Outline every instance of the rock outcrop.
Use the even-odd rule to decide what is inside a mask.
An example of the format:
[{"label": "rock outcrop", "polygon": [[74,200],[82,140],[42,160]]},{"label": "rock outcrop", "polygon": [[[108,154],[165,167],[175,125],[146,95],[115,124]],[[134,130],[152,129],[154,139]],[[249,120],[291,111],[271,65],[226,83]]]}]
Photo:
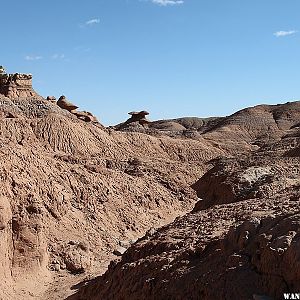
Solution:
[{"label": "rock outcrop", "polygon": [[127,113],[132,116],[124,122],[115,126],[115,129],[120,130],[122,130],[134,127],[140,128],[139,127],[143,128],[148,126],[151,122],[145,117],[150,114],[148,113],[150,112],[144,111],[136,112],[134,111]]},{"label": "rock outcrop", "polygon": [[32,75],[30,74],[21,74],[17,73],[13,74],[7,74],[3,72],[1,73],[0,74],[0,94],[12,99],[19,98],[24,98],[28,97],[37,96],[36,92],[33,90],[32,85]]},{"label": "rock outcrop", "polygon": [[[59,288],[62,279],[72,279],[100,272],[109,260],[118,258],[121,262],[113,261],[106,275],[85,286],[77,295],[82,299],[198,299],[226,298],[250,299],[261,295],[275,297],[282,291],[298,289],[299,280],[298,267],[299,149],[299,102],[275,106],[259,106],[241,111],[231,116],[200,121],[188,119],[172,122],[179,134],[172,136],[169,130],[142,126],[134,113],[135,121],[122,132],[100,126],[90,113],[73,110],[78,107],[61,97],[60,106],[35,94],[21,94],[21,88],[6,97],[5,88],[8,77],[4,74],[0,97],[0,298],[4,300],[65,299],[61,292],[72,293],[74,289]],[[19,75],[11,78],[16,87],[31,87],[31,77]],[[287,274],[284,264],[294,264],[296,270]],[[51,293],[46,289],[52,281],[54,287]],[[131,246],[130,241],[140,239]],[[177,218],[174,222],[159,229]]]},{"label": "rock outcrop", "polygon": [[[284,130],[278,126],[276,135],[271,132],[274,138],[269,140],[258,150],[229,158],[219,158],[211,161],[213,168],[203,175],[201,179],[193,185],[200,199],[192,212],[178,218],[172,223],[142,238],[124,253],[119,263],[112,263],[105,274],[81,289],[78,294],[78,299],[195,299],[282,299],[284,293],[296,293],[300,290],[299,257],[299,245],[300,217],[299,210],[300,198],[299,163],[300,157],[297,151],[300,143],[299,128],[292,125],[298,120],[292,118],[300,112],[296,110],[290,112],[288,121],[280,122],[286,129],[284,134],[278,139]],[[281,117],[286,107],[281,106]]]},{"label": "rock outcrop", "polygon": [[16,98],[11,99],[0,95],[0,164],[1,168],[0,191],[6,202],[1,207],[1,241],[0,254],[3,273],[0,282],[1,297],[5,300],[38,298],[47,299],[43,290],[56,273],[66,277],[85,272],[93,272],[113,256],[113,252],[118,246],[120,240],[134,240],[141,236],[151,227],[158,227],[172,220],[177,216],[192,209],[197,198],[190,186],[208,167],[204,163],[227,152],[202,141],[188,140],[183,144],[181,139],[173,139],[167,136],[157,137],[139,133],[127,132],[119,132],[96,125],[92,122],[83,122],[72,113],[40,97]]},{"label": "rock outcrop", "polygon": [[75,105],[69,101],[68,101],[64,95],[63,95],[61,96],[60,96],[56,104],[63,109],[68,110],[66,111],[72,112],[72,111],[77,109],[79,107]]},{"label": "rock outcrop", "polygon": [[130,123],[137,122],[141,125],[149,124],[151,122],[145,117],[150,113],[146,111],[141,111],[139,112],[130,112],[127,114],[131,115],[131,119],[130,117],[125,123]]},{"label": "rock outcrop", "polygon": [[85,111],[77,111],[78,106],[75,105],[68,101],[65,96],[62,95],[57,102],[51,98],[47,97],[47,100],[49,100],[56,104],[63,109],[64,109],[68,111],[77,117],[77,118],[86,122],[90,122],[99,123],[97,119],[92,113]]}]

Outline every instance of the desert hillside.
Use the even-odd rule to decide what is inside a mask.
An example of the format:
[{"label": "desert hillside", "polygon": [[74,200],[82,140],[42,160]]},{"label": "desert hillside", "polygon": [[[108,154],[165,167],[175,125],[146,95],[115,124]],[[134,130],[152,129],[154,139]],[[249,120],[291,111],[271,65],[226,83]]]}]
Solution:
[{"label": "desert hillside", "polygon": [[[1,234],[6,242],[2,246],[1,255],[6,280],[14,291],[14,282],[22,283],[28,280],[32,283],[52,276],[50,270],[66,270],[72,273],[81,273],[107,259],[118,246],[118,242],[134,240],[144,234],[149,228],[160,226],[192,208],[197,198],[190,186],[208,167],[203,163],[228,151],[213,146],[212,142],[200,140],[179,140],[168,137],[155,137],[139,133],[124,133],[106,129],[98,123],[86,123],[54,104],[41,98],[20,98],[13,100],[1,97],[1,194],[4,210],[4,222]],[[8,212],[12,217],[7,216]]]},{"label": "desert hillside", "polygon": [[[192,212],[178,218],[170,224],[148,234],[132,246],[123,256],[120,262],[111,263],[105,275],[90,282],[79,292],[78,299],[282,299],[284,293],[295,293],[300,290],[299,259],[299,231],[300,227],[299,214],[300,188],[299,146],[300,142],[299,119],[299,102],[275,106],[260,106],[244,110],[222,120],[220,124],[204,136],[216,137],[222,132],[226,132],[228,139],[235,131],[236,139],[229,139],[229,143],[243,140],[251,143],[260,141],[258,149],[229,157],[222,157],[209,162],[214,166],[195,182],[192,186],[200,199],[196,204]],[[230,132],[229,128],[237,128]]]},{"label": "desert hillside", "polygon": [[[105,275],[92,281],[82,289],[78,299],[282,299],[284,293],[294,293],[300,290],[299,230],[300,178],[299,155],[300,135],[299,124],[288,124],[292,118],[299,121],[299,102],[275,107],[276,116],[286,116],[286,119],[277,119],[276,127],[271,125],[270,112],[274,115],[274,107],[262,106],[240,112],[222,121],[222,125],[210,132],[210,136],[218,136],[220,132],[238,123],[244,130],[235,132],[239,140],[246,133],[253,135],[245,117],[256,111],[264,111],[266,116],[260,119],[256,118],[258,124],[265,124],[272,130],[264,135],[268,137],[257,150],[227,158],[218,158],[210,162],[214,166],[192,185],[201,200],[197,202],[192,212],[178,218],[170,224],[148,234],[132,246],[123,256],[120,262],[111,263]],[[284,135],[276,135],[281,128],[285,130]]]},{"label": "desert hillside", "polygon": [[[90,114],[59,104],[67,102],[65,97],[56,102],[52,97],[45,99],[35,93],[28,84],[25,89],[3,90],[0,96],[0,151],[1,155],[0,250],[1,266],[0,299],[62,299],[73,293],[80,299],[158,299],[156,295],[161,295],[161,299],[182,299],[189,294],[208,299],[213,296],[233,295],[235,280],[252,280],[253,288],[276,297],[274,286],[280,285],[281,290],[296,288],[299,281],[297,273],[285,275],[280,263],[298,263],[296,249],[298,224],[296,220],[299,195],[299,132],[300,102],[295,102],[272,106],[262,105],[245,109],[227,117],[217,118],[185,118],[152,122],[146,125],[135,122],[106,128]],[[82,280],[101,273],[110,261],[121,256],[122,261],[111,263],[106,274],[90,283],[76,293],[76,288],[62,288],[62,281]],[[266,236],[259,254],[263,261],[254,257],[258,241],[262,235]],[[18,76],[12,80],[28,83],[31,78]],[[250,294],[246,288],[240,290],[241,296]],[[218,281],[218,289],[210,289]]]}]

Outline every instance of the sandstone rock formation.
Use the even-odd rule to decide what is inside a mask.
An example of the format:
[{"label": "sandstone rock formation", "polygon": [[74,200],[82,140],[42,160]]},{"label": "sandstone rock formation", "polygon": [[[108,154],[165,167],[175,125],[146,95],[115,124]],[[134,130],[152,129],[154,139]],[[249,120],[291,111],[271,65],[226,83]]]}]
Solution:
[{"label": "sandstone rock formation", "polygon": [[[91,113],[74,111],[75,104],[65,105],[64,109],[37,95],[25,97],[7,97],[0,93],[0,267],[0,300],[65,299],[80,285],[62,285],[62,281],[85,279],[83,288],[72,299],[154,299],[196,299],[201,295],[202,299],[225,298],[250,299],[261,295],[275,297],[287,287],[291,290],[298,288],[298,271],[289,274],[283,269],[286,263],[298,264],[298,230],[299,184],[299,123],[300,103],[296,102],[275,106],[259,106],[240,111],[229,117],[204,120],[189,119],[173,120],[176,133],[160,128],[143,127],[137,120],[137,128],[129,126],[119,131],[96,124]],[[110,260],[123,257],[120,263],[112,262],[106,275],[88,284],[86,276],[99,273]],[[140,238],[132,247],[130,241]],[[222,194],[221,186],[228,191]],[[238,292],[234,286],[242,286]],[[64,97],[59,103],[67,102]],[[273,287],[278,285],[278,293]]]},{"label": "sandstone rock formation", "polygon": [[183,118],[174,119],[166,120],[162,120],[154,121],[150,124],[150,128],[167,131],[176,131],[191,130],[203,133],[210,128],[211,128],[220,122],[223,118],[219,118],[213,117],[209,118],[187,117]]},{"label": "sandstone rock formation", "polygon": [[0,93],[9,98],[19,98],[26,97],[37,96],[36,92],[33,90],[32,85],[32,75],[30,74],[21,74],[17,73],[13,74],[6,74],[3,68],[1,73],[0,71]]},{"label": "sandstone rock formation", "polygon": [[68,101],[65,96],[62,95],[57,102],[53,98],[48,96],[47,99],[56,104],[63,109],[67,110],[68,111],[77,117],[77,118],[86,122],[91,122],[98,123],[98,121],[96,117],[92,114],[90,112],[84,111],[77,111],[78,106],[75,105]]},{"label": "sandstone rock formation", "polygon": [[1,162],[0,191],[6,202],[1,207],[1,238],[6,243],[1,243],[0,254],[3,273],[0,283],[1,299],[47,299],[45,287],[58,273],[66,277],[83,272],[94,272],[111,258],[120,240],[126,241],[133,240],[141,236],[151,227],[157,227],[167,223],[177,216],[192,209],[197,197],[190,186],[208,167],[203,163],[228,152],[203,141],[189,140],[183,144],[181,140],[168,137],[155,137],[139,133],[119,132],[96,125],[92,122],[83,122],[70,112],[40,97],[18,98],[11,99],[0,95],[0,140]]},{"label": "sandstone rock formation", "polygon": [[72,111],[77,109],[79,107],[73,104],[70,101],[69,102],[63,94],[61,97],[60,95],[58,102],[57,100],[57,105],[63,109],[68,110],[69,112],[73,112]]},{"label": "sandstone rock formation", "polygon": [[[284,105],[262,108],[266,112],[276,110],[277,128],[268,133],[268,138],[260,136],[261,147],[254,151],[236,155],[231,158],[219,158],[211,161],[213,168],[205,174],[193,185],[200,199],[191,213],[177,219],[172,223],[142,238],[124,253],[120,262],[111,264],[106,274],[82,288],[78,294],[78,299],[263,299],[283,299],[283,293],[297,293],[300,288],[300,276],[298,271],[299,259],[299,240],[300,220],[299,207],[300,201],[299,158],[300,131],[296,125],[299,114],[299,103],[289,103]],[[247,136],[241,130],[253,128],[252,136],[247,137],[248,142],[255,141],[260,130],[259,125],[264,124],[265,120],[256,118],[257,130],[253,130],[256,125],[252,121],[247,125],[247,119],[241,120],[242,111],[234,115],[239,119],[240,132],[238,132],[239,139]],[[231,116],[228,121],[223,123],[221,128],[234,126],[237,121]],[[209,132],[209,136],[217,136],[218,128]],[[258,106],[254,111],[262,109]]]},{"label": "sandstone rock formation", "polygon": [[131,126],[137,126],[141,125],[142,127],[143,128],[152,122],[146,118],[146,115],[149,115],[149,112],[145,111],[135,112],[135,111],[127,113],[132,116],[131,117],[123,123],[119,124],[116,126],[114,127],[118,130],[121,130],[127,128],[128,128]]}]

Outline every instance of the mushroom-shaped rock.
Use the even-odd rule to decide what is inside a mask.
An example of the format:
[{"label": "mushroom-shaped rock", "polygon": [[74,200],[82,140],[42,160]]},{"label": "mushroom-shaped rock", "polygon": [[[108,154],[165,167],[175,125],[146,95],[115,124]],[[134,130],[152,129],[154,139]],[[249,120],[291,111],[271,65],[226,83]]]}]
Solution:
[{"label": "mushroom-shaped rock", "polygon": [[133,112],[129,112],[128,114],[134,116],[144,116],[149,115],[149,112],[145,111],[141,111],[139,112],[131,111]]},{"label": "mushroom-shaped rock", "polygon": [[148,124],[152,122],[146,118],[146,115],[149,115],[149,112],[143,110],[138,112],[134,111],[127,113],[132,116],[124,122],[120,124],[115,127],[117,130],[121,130],[128,127],[129,125],[132,126],[132,125],[137,126],[142,125],[143,127]]},{"label": "mushroom-shaped rock", "polygon": [[65,109],[69,111],[70,113],[73,110],[77,109],[79,107],[75,105],[68,101],[65,96],[61,96],[57,102],[57,105],[63,109]]},{"label": "mushroom-shaped rock", "polygon": [[142,110],[144,111],[140,111],[139,114],[140,115],[149,115],[149,112]]},{"label": "mushroom-shaped rock", "polygon": [[126,122],[127,124],[129,123],[141,121],[143,122],[139,124],[143,124],[151,122],[147,120],[145,116],[150,114],[146,111],[141,111],[139,112],[130,112],[127,114],[131,115],[131,119],[130,117]]}]

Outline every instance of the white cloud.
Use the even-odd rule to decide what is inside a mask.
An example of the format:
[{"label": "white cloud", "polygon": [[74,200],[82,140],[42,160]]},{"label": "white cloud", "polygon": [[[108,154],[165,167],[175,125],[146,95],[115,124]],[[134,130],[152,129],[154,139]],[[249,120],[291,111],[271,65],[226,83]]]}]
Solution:
[{"label": "white cloud", "polygon": [[281,37],[295,34],[296,33],[298,32],[295,30],[291,30],[289,31],[278,31],[274,33],[274,36],[279,37]]},{"label": "white cloud", "polygon": [[52,55],[52,59],[64,59],[65,57],[65,55],[63,54],[56,54],[58,53]]},{"label": "white cloud", "polygon": [[100,23],[100,19],[98,18],[94,18],[96,19],[91,19],[85,22],[85,25],[89,26],[92,25]]},{"label": "white cloud", "polygon": [[179,5],[184,3],[184,1],[182,0],[152,0],[152,4],[153,3],[163,6],[174,5]]},{"label": "white cloud", "polygon": [[34,55],[26,55],[25,58],[25,60],[32,61],[37,60],[41,60],[43,57],[42,56]]}]

